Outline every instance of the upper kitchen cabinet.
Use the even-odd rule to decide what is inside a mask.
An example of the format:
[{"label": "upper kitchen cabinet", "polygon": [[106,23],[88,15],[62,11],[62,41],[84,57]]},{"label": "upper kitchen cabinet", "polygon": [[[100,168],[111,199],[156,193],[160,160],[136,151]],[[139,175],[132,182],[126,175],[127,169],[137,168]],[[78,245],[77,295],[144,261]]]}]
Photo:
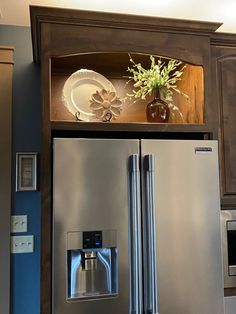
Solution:
[{"label": "upper kitchen cabinet", "polygon": [[236,36],[231,34],[215,34],[212,39],[212,100],[218,107],[218,112],[219,112],[217,124],[219,126],[218,131],[218,136],[220,147],[221,181],[222,207],[228,209],[236,207],[236,126]]},{"label": "upper kitchen cabinet", "polygon": [[[42,107],[44,129],[61,130],[139,131],[194,132],[212,132],[215,125],[214,109],[210,100],[211,81],[210,58],[210,35],[221,25],[217,23],[201,22],[138,16],[42,7],[31,6],[31,14],[32,32],[34,56],[35,61],[40,62],[42,71]],[[176,68],[166,73],[170,76],[183,72],[177,81],[174,88],[182,93],[174,92],[171,100],[167,99],[169,113],[165,113],[162,105],[161,109],[162,115],[169,115],[168,119],[161,121],[148,118],[146,111],[147,104],[153,100],[155,94],[148,95],[144,100],[139,97],[134,99],[128,96],[138,89],[141,81],[136,74],[127,71],[128,67],[140,71],[130,60],[149,70],[151,66],[150,56],[154,56],[156,64],[162,62],[161,70],[169,68],[171,59],[176,61]],[[136,81],[130,81],[129,75],[135,77]],[[161,94],[162,100],[166,100],[166,95]],[[162,73],[165,80],[168,76]]]}]

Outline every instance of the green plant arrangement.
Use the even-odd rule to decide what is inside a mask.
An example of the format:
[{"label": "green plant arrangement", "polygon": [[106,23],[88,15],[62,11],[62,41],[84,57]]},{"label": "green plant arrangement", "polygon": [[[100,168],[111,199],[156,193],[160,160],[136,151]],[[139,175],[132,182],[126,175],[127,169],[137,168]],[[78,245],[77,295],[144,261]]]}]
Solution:
[{"label": "green plant arrangement", "polygon": [[130,61],[133,67],[128,67],[127,71],[133,75],[128,77],[129,79],[128,84],[130,81],[134,81],[133,85],[135,89],[130,93],[127,94],[128,97],[138,99],[146,99],[146,96],[151,94],[154,90],[159,89],[160,92],[165,101],[169,102],[173,101],[172,100],[173,91],[184,96],[187,100],[189,97],[177,88],[176,82],[180,80],[184,70],[185,66],[180,69],[179,68],[183,62],[174,59],[170,59],[167,61],[162,61],[161,56],[157,61],[151,54],[150,57],[151,65],[149,69],[145,69],[140,63],[135,63],[130,54],[129,53]]}]

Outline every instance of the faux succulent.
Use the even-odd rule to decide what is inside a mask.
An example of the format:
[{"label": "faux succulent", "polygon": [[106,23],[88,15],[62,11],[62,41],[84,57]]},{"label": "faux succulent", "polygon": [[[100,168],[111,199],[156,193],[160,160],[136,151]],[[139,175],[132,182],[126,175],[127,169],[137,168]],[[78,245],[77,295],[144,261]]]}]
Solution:
[{"label": "faux succulent", "polygon": [[129,76],[129,82],[134,81],[133,85],[135,89],[130,94],[126,94],[131,98],[138,98],[145,99],[147,95],[150,95],[155,89],[159,89],[163,97],[167,101],[172,101],[172,96],[174,91],[188,99],[189,97],[177,88],[176,82],[180,80],[184,70],[185,66],[180,69],[182,62],[174,59],[169,59],[168,61],[164,61],[159,57],[156,64],[156,60],[151,54],[150,57],[151,64],[149,69],[145,69],[139,62],[137,65],[130,55],[129,56],[133,67],[128,67],[127,71],[131,73],[132,76]]},{"label": "faux succulent", "polygon": [[112,118],[115,119],[120,115],[122,102],[121,101],[117,96],[115,92],[108,91],[104,89],[100,90],[102,91],[96,91],[96,93],[92,94],[90,102],[90,107],[97,118],[98,119],[102,121],[107,122],[111,120]]}]

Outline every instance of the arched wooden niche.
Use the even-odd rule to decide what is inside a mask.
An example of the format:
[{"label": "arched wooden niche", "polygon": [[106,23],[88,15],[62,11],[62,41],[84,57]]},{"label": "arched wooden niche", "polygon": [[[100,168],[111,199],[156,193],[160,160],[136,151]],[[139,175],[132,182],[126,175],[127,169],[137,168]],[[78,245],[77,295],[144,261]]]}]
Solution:
[{"label": "arched wooden niche", "polygon": [[[74,121],[79,122],[75,115],[69,111],[65,104],[65,100],[63,96],[63,88],[66,81],[71,74],[81,69],[85,69],[92,70],[101,74],[107,78],[114,86],[118,96],[122,101],[122,110],[117,120],[113,120],[109,123],[148,123],[146,117],[145,109],[148,102],[152,100],[153,96],[151,95],[144,100],[138,100],[134,102],[127,97],[127,93],[131,91],[133,87],[132,83],[127,84],[129,74],[126,68],[131,65],[129,58],[129,53],[88,53],[73,56],[55,57],[51,58],[51,121]],[[189,96],[189,100],[174,92],[173,101],[170,105],[171,111],[171,115],[168,123],[177,124],[204,124],[204,70],[202,66],[198,65],[194,65],[183,62],[181,66],[185,65],[184,72],[177,86],[183,92]],[[133,60],[137,63],[141,63],[144,68],[150,68],[150,55],[135,53],[131,53]],[[168,61],[169,58],[161,57],[162,60]],[[91,95],[88,95],[88,103],[90,98]]]}]

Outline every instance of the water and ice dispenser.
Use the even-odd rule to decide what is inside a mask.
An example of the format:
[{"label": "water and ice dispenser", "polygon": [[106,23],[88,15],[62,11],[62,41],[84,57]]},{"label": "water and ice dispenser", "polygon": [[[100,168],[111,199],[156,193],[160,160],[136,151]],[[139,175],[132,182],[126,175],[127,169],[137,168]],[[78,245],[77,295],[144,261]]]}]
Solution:
[{"label": "water and ice dispenser", "polygon": [[114,297],[118,292],[118,268],[117,235],[115,230],[105,230],[101,231],[95,230],[97,231],[87,231],[71,232],[67,233],[67,299],[71,301],[78,301],[86,299],[95,299],[109,297]]}]

